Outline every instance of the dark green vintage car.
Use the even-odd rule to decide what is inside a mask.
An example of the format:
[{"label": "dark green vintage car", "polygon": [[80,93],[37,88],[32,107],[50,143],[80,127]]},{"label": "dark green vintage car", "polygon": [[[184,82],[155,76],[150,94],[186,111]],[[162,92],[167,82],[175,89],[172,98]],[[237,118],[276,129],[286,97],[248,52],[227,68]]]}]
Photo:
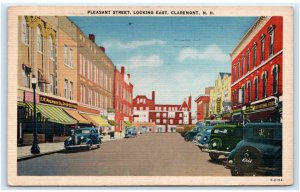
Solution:
[{"label": "dark green vintage car", "polygon": [[233,148],[237,145],[238,142],[242,140],[243,136],[243,127],[239,125],[232,125],[229,124],[225,125],[217,125],[212,129],[209,142],[206,146],[206,148],[203,148],[203,152],[208,152],[211,159],[214,160],[218,159],[220,155],[228,156]]}]

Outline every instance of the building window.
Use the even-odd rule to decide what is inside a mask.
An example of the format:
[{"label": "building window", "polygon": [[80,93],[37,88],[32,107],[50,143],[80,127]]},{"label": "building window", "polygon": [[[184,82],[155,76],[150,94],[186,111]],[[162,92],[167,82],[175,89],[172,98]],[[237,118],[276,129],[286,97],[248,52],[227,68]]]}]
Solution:
[{"label": "building window", "polygon": [[166,124],[166,119],[163,119],[163,123]]},{"label": "building window", "polygon": [[234,67],[234,79],[236,82],[237,79],[237,75],[236,64]]},{"label": "building window", "polygon": [[242,60],[242,75],[244,75],[246,70],[245,69],[245,57],[243,55]]},{"label": "building window", "polygon": [[160,124],[160,119],[156,119],[156,123],[159,124]]},{"label": "building window", "polygon": [[163,118],[166,118],[167,117],[167,113],[163,113]]},{"label": "building window", "polygon": [[26,68],[24,67],[22,71],[23,75],[23,86],[27,88],[30,88],[29,77],[29,73],[26,72]]},{"label": "building window", "polygon": [[269,43],[269,56],[272,56],[274,53],[274,27],[273,25],[269,27],[268,31],[270,40]]},{"label": "building window", "polygon": [[68,98],[68,81],[69,80],[65,79],[64,84],[64,97],[67,98]]},{"label": "building window", "polygon": [[41,31],[40,26],[37,26],[37,48],[39,52],[43,52],[43,37]]},{"label": "building window", "polygon": [[240,78],[241,77],[240,72],[240,60],[238,63],[238,78]]},{"label": "building window", "polygon": [[255,100],[258,100],[258,78],[256,77],[254,81],[254,88],[255,96]]},{"label": "building window", "polygon": [[83,103],[83,87],[84,86],[80,85],[80,102]]},{"label": "building window", "polygon": [[179,113],[179,117],[182,117],[182,113]]},{"label": "building window", "polygon": [[22,42],[27,45],[29,44],[29,28],[26,21],[25,17],[22,17]]},{"label": "building window", "polygon": [[54,89],[53,85],[54,81],[53,75],[50,75],[50,93],[53,94],[54,93]]},{"label": "building window", "polygon": [[68,65],[67,64],[67,62],[68,56],[67,58],[68,55],[68,51],[67,53],[68,49],[67,45],[64,45],[64,64]]},{"label": "building window", "polygon": [[74,82],[70,81],[70,100],[73,100],[73,83]]},{"label": "building window", "polygon": [[267,73],[268,72],[264,71],[262,77],[263,88],[262,86],[263,90],[262,91],[263,97],[264,98],[268,97],[267,96]]},{"label": "building window", "polygon": [[256,43],[255,45],[254,43],[253,50],[253,67],[256,67],[257,53]]},{"label": "building window", "polygon": [[277,94],[278,92],[278,73],[279,69],[278,71],[278,65],[277,65],[272,69],[273,83],[273,94]]},{"label": "building window", "polygon": [[83,85],[83,103],[87,104],[86,103],[86,87],[87,86]]},{"label": "building window", "polygon": [[182,124],[182,120],[179,120],[179,124]]},{"label": "building window", "polygon": [[264,52],[265,48],[265,36],[264,33],[261,37],[261,44],[260,59],[261,64],[264,60],[264,54],[265,50]]},{"label": "building window", "polygon": [[54,49],[52,36],[50,34],[49,39],[49,49],[50,59],[54,60]]},{"label": "building window", "polygon": [[69,52],[69,66],[72,67],[73,67],[73,51],[70,47]]},{"label": "building window", "polygon": [[245,104],[245,85],[243,85],[242,88],[242,104]]},{"label": "building window", "polygon": [[247,70],[250,71],[250,49],[248,49],[247,54]]},{"label": "building window", "polygon": [[248,102],[251,102],[252,92],[251,94],[252,90],[251,92],[252,87],[251,84],[251,80],[250,82],[249,80],[247,89],[248,91]]},{"label": "building window", "polygon": [[80,75],[84,74],[82,72],[83,68],[83,64],[82,59],[83,61],[82,54],[79,54],[79,64],[80,62],[79,69]]},{"label": "building window", "polygon": [[160,117],[160,113],[156,113],[156,117],[159,118]]},{"label": "building window", "polygon": [[173,119],[170,119],[170,124],[173,124]]}]

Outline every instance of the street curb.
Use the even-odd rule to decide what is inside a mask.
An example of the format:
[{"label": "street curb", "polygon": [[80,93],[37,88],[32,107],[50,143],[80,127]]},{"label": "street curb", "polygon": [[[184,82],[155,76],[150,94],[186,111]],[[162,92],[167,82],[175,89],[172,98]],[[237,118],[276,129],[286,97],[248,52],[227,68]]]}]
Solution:
[{"label": "street curb", "polygon": [[19,161],[17,162],[30,159],[38,157],[47,155],[59,152],[64,150],[66,149],[60,149],[58,150],[52,151],[38,154],[36,155],[31,155],[20,157],[16,160]]}]

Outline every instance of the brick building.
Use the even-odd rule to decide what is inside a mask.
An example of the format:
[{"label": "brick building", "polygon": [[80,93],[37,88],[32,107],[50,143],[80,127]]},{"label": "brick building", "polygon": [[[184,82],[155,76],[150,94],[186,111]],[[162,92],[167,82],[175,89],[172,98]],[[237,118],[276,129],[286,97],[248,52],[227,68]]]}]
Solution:
[{"label": "brick building", "polygon": [[207,118],[209,117],[209,109],[210,95],[210,91],[215,87],[206,87],[205,89],[205,93],[198,96],[194,101],[196,102],[197,106],[197,121],[203,121]]},{"label": "brick building", "polygon": [[241,122],[246,119],[252,121],[281,121],[282,115],[282,103],[281,99],[282,93],[282,76],[283,32],[283,18],[275,16],[273,17],[259,17],[254,24],[243,37],[233,50],[231,54],[232,64],[231,68],[232,74],[231,96],[233,103],[233,110],[232,110],[234,119]]},{"label": "brick building", "polygon": [[125,73],[125,67],[122,66],[120,72],[115,66],[114,73],[114,96],[113,103],[115,115],[115,120],[117,124],[115,127],[115,130],[116,134],[125,133],[125,127],[131,125],[133,118],[132,114],[133,112],[132,95],[133,97],[133,86],[131,82],[130,75]]},{"label": "brick building", "polygon": [[144,122],[155,123],[155,130],[152,132],[175,132],[176,127],[180,125],[192,125],[191,104],[191,96],[188,97],[188,100],[184,100],[181,104],[177,105],[171,104],[155,104],[155,93],[156,92],[152,91],[152,98],[148,99],[145,95],[140,95],[136,96],[133,100],[133,104],[134,110],[133,109],[134,117],[134,122]]}]

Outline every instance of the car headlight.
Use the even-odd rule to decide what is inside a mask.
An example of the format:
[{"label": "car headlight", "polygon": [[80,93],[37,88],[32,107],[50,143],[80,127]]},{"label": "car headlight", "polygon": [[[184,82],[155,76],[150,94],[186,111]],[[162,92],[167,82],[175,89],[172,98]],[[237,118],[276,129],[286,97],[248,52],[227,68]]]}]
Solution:
[{"label": "car headlight", "polygon": [[71,141],[72,139],[72,137],[70,137],[66,140]]},{"label": "car headlight", "polygon": [[83,140],[84,138],[85,137],[81,136],[80,139]]},{"label": "car headlight", "polygon": [[206,141],[207,139],[207,137],[204,137],[203,140]]},{"label": "car headlight", "polygon": [[233,160],[229,160],[228,163],[233,163]]}]

